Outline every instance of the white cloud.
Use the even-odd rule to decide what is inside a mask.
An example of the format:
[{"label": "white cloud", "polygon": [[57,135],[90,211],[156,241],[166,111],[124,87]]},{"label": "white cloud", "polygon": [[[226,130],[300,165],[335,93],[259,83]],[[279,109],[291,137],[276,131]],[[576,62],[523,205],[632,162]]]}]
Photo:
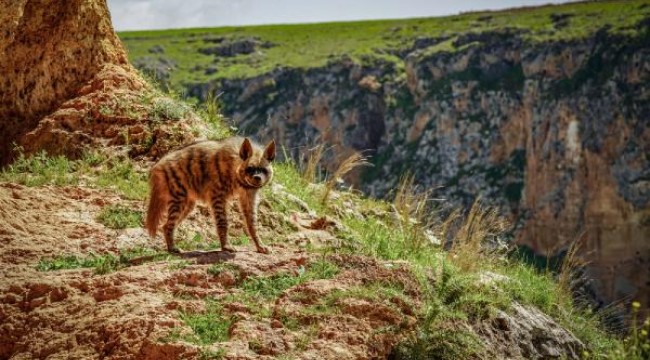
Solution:
[{"label": "white cloud", "polygon": [[552,2],[567,2],[559,0],[500,0],[496,1],[478,0],[462,1],[452,0],[312,0],[131,0],[108,0],[114,26],[116,30],[132,30],[220,26],[261,24],[294,23],[414,17],[439,16],[474,10],[493,9],[521,6],[541,5]]}]

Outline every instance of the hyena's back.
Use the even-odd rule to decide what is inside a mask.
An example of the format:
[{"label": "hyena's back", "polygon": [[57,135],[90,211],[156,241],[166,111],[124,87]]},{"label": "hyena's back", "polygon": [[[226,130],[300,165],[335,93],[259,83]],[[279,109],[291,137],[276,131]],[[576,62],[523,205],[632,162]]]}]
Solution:
[{"label": "hyena's back", "polygon": [[182,207],[197,200],[208,202],[209,191],[217,188],[227,193],[234,179],[235,171],[239,161],[238,149],[244,139],[238,138],[232,138],[221,142],[206,141],[193,144],[168,154],[159,160],[152,169],[150,175],[150,200],[147,214],[146,227],[151,237],[155,235],[161,220],[171,206]]}]

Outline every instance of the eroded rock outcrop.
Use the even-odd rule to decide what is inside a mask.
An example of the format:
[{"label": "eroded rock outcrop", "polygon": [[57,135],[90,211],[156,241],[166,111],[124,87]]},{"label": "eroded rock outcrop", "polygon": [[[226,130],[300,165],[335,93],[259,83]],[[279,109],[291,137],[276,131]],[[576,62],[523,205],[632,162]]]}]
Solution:
[{"label": "eroded rock outcrop", "polygon": [[[126,143],[147,148],[135,151],[139,153],[147,152],[155,143],[166,149],[173,142],[190,140],[191,133],[187,124],[193,117],[189,111],[172,124],[153,124],[143,121],[152,118],[151,109],[142,98],[148,93],[152,99],[156,95],[128,62],[125,51],[113,30],[105,1],[75,0],[27,0],[11,1],[3,0],[0,5],[3,9],[0,18],[0,107],[0,165],[8,164],[15,155],[14,145],[20,146],[28,154],[43,150],[51,154],[80,155],[84,147]],[[171,137],[160,136],[161,131]]]}]

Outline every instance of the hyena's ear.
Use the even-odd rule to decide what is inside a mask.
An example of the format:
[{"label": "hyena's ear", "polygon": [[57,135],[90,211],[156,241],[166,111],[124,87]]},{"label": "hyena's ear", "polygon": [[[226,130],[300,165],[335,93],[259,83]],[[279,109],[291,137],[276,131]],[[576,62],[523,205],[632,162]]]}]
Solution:
[{"label": "hyena's ear", "polygon": [[249,157],[250,158],[253,153],[253,150],[252,145],[249,139],[245,138],[240,148],[239,154],[242,160],[246,161]]},{"label": "hyena's ear", "polygon": [[271,140],[268,144],[265,149],[264,155],[266,159],[270,162],[274,160],[276,156],[276,148],[275,141]]}]

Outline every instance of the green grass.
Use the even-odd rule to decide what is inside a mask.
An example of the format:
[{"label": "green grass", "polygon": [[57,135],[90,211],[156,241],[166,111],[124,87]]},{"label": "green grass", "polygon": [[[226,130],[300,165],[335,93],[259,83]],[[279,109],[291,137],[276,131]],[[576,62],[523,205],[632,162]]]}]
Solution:
[{"label": "green grass", "polygon": [[181,313],[180,318],[185,324],[192,329],[193,334],[183,339],[200,345],[207,345],[228,340],[228,331],[233,321],[231,318],[224,316],[222,306],[216,301],[210,300],[205,302],[206,306],[205,311],[198,313]]},{"label": "green grass", "polygon": [[[382,217],[372,216],[362,219],[352,216],[343,216],[340,220],[346,229],[337,235],[346,240],[347,245],[335,251],[347,251],[386,260],[404,260],[409,263],[414,274],[420,281],[424,299],[417,331],[395,351],[399,359],[454,359],[487,356],[480,342],[463,324],[470,324],[489,319],[499,310],[507,311],[513,300],[523,304],[536,306],[578,336],[587,346],[591,354],[610,354],[620,349],[621,341],[602,330],[597,315],[592,314],[573,303],[571,295],[559,286],[553,274],[539,271],[514,259],[504,259],[476,254],[464,254],[472,257],[476,265],[468,269],[460,268],[467,260],[458,261],[437,246],[413,240],[412,229],[392,223],[389,216]],[[276,166],[276,181],[284,185],[286,190],[310,204],[317,204],[319,196],[302,184],[298,172],[289,165]],[[375,209],[383,211],[390,209],[385,202],[347,195],[361,209]],[[508,280],[486,283],[480,279],[487,272],[503,275]],[[315,307],[313,311],[337,311],[331,299]],[[344,293],[332,296],[346,296]],[[326,208],[318,212],[328,212]],[[282,282],[275,287],[282,287]]]},{"label": "green grass", "polygon": [[335,264],[322,260],[309,264],[309,266],[301,271],[297,275],[289,274],[279,274],[268,277],[259,277],[249,278],[244,281],[241,286],[242,290],[250,296],[265,299],[271,299],[277,297],[286,290],[297,285],[301,284],[310,280],[332,278],[340,271]]},{"label": "green grass", "polygon": [[41,258],[35,268],[39,271],[53,271],[67,269],[93,268],[95,274],[100,275],[109,273],[120,269],[129,265],[131,260],[141,257],[151,257],[151,260],[163,260],[170,256],[166,253],[160,253],[152,249],[144,248],[133,248],[120,251],[118,255],[112,254],[90,254],[85,256],[73,255],[62,255],[51,258]]},{"label": "green grass", "polygon": [[186,237],[182,237],[182,233],[180,230],[179,233],[176,237],[176,244],[179,249],[186,251],[202,250],[203,251],[216,250],[220,249],[220,245],[219,241],[213,238],[208,238],[204,237],[201,233],[197,232],[193,234],[191,238]]},{"label": "green grass", "polygon": [[220,360],[224,358],[225,358],[226,352],[224,349],[213,350],[203,349],[199,356],[199,360]]},{"label": "green grass", "polygon": [[[369,64],[380,61],[396,64],[398,69],[404,65],[395,54],[411,47],[417,38],[450,38],[440,44],[434,45],[424,51],[426,55],[441,52],[450,52],[458,50],[452,42],[464,34],[501,30],[505,28],[520,30],[522,38],[529,43],[578,39],[583,38],[606,26],[610,26],[611,33],[635,36],[638,30],[636,24],[650,14],[650,7],[641,8],[648,0],[588,2],[489,12],[478,12],[446,17],[328,23],[296,25],[277,25],[122,32],[118,34],[127,48],[132,62],[145,57],[163,57],[176,62],[177,68],[169,75],[172,88],[181,89],[183,83],[206,83],[210,80],[226,78],[246,78],[267,73],[279,66],[304,69],[324,66],[330,61],[347,57],[357,62]],[[198,49],[218,46],[212,40],[218,38],[231,39],[254,38],[274,45],[268,48],[260,47],[251,54],[228,57],[217,57],[200,53]],[[555,14],[570,14],[565,27],[557,27],[551,17]],[[163,54],[151,54],[148,50],[157,45],[164,47]],[[216,68],[216,72],[207,75],[205,70],[210,67]]]},{"label": "green grass", "polygon": [[142,212],[127,207],[116,205],[111,205],[103,208],[97,218],[98,221],[108,227],[114,229],[122,229],[140,227],[143,223]]},{"label": "green grass", "polygon": [[63,156],[49,156],[44,152],[39,153],[28,157],[21,154],[15,162],[0,171],[0,181],[17,183],[29,186],[56,185],[56,186],[81,185],[115,190],[126,199],[137,200],[144,200],[148,193],[148,184],[146,171],[138,170],[130,160],[116,157],[108,159],[106,155],[99,152],[88,152],[81,159],[71,160]]},{"label": "green grass", "polygon": [[230,263],[226,262],[220,262],[212,265],[207,269],[208,274],[216,276],[217,275],[225,271],[239,271],[238,267]]},{"label": "green grass", "polygon": [[79,164],[62,156],[50,157],[43,151],[33,156],[27,157],[21,153],[15,161],[0,172],[0,181],[14,182],[30,186],[53,185],[61,186],[70,185],[75,185],[79,183],[79,177],[74,174],[79,168]]}]

